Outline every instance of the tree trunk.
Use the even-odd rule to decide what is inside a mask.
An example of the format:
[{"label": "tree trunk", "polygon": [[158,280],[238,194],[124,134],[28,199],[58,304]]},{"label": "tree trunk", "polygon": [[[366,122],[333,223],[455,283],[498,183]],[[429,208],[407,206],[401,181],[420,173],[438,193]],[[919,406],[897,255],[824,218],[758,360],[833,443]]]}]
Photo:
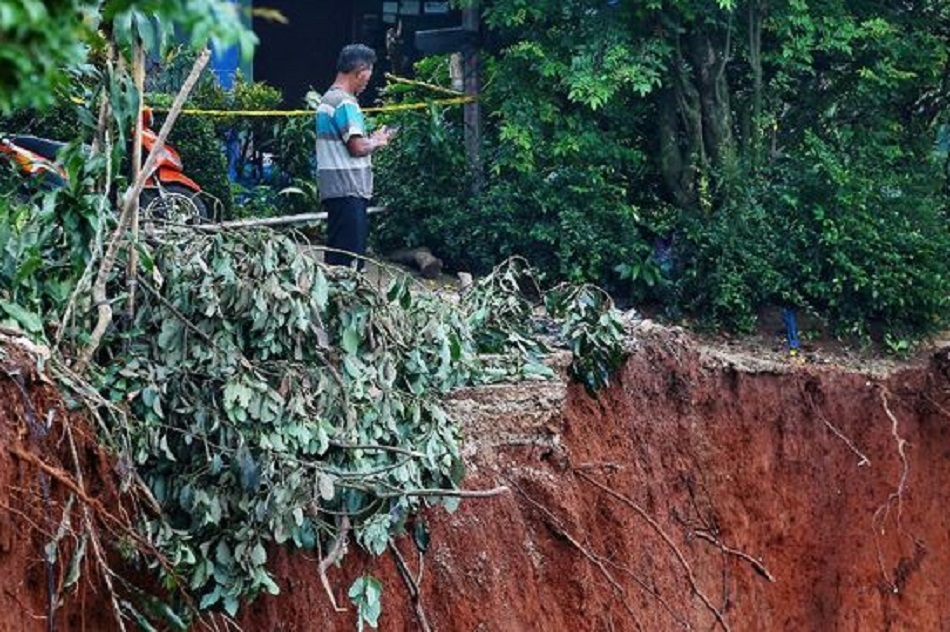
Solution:
[{"label": "tree trunk", "polygon": [[730,91],[726,70],[732,46],[731,26],[720,28],[691,25],[692,35],[676,36],[674,63],[667,89],[660,92],[658,98],[659,120],[660,168],[672,201],[681,208],[696,210],[714,208],[739,178],[738,156]]},{"label": "tree trunk", "polygon": [[736,150],[729,88],[725,72],[726,66],[729,60],[731,41],[730,31],[723,34],[699,32],[691,38],[690,49],[697,78],[702,110],[704,148],[720,184],[728,184],[730,179],[735,176],[736,164]]}]

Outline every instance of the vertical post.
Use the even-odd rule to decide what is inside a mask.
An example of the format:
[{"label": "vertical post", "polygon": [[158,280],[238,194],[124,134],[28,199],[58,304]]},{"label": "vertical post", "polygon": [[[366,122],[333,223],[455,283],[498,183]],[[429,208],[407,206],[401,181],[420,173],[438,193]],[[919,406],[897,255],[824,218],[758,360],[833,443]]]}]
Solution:
[{"label": "vertical post", "polygon": [[[145,93],[145,53],[143,41],[136,35],[133,42],[132,53],[132,71],[134,83],[138,94],[134,128],[131,164],[131,181],[135,182],[140,177],[143,149],[142,143],[143,125],[143,113]],[[132,210],[130,224],[131,235],[127,273],[128,292],[127,315],[129,325],[134,320],[136,306],[136,293],[138,281],[138,259],[139,219],[140,211],[138,197],[132,203]]]},{"label": "vertical post", "polygon": [[[462,52],[462,60],[464,83],[464,94],[473,100],[464,106],[465,145],[468,164],[473,180],[473,192],[478,194],[484,185],[484,176],[481,159],[482,132],[481,111],[480,104],[478,100],[480,93],[480,57],[477,45],[466,45]],[[478,0],[473,0],[468,6],[462,9],[462,28],[478,34],[480,27],[480,14]]]}]

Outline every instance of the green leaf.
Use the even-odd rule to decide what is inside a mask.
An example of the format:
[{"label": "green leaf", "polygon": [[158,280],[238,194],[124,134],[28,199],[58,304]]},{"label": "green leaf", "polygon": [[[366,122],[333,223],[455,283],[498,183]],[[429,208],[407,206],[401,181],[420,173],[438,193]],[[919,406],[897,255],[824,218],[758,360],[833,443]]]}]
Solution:
[{"label": "green leaf", "polygon": [[318,473],[317,478],[319,493],[321,498],[326,501],[332,500],[335,494],[334,476],[322,473]]},{"label": "green leaf", "polygon": [[352,603],[357,607],[360,624],[364,621],[374,628],[378,628],[378,619],[381,613],[381,603],[382,585],[376,578],[370,575],[363,575],[354,582],[349,589],[348,595]]},{"label": "green leaf", "polygon": [[351,326],[344,330],[341,345],[345,352],[351,355],[355,355],[358,353],[360,341],[360,336],[354,327]]},{"label": "green leaf", "polygon": [[267,559],[266,551],[262,544],[259,542],[253,546],[251,553],[251,562],[258,566],[262,566],[266,563]]},{"label": "green leaf", "polygon": [[7,301],[0,300],[0,307],[20,325],[26,332],[36,334],[42,333],[43,329],[43,325],[41,317],[35,313],[15,303]]},{"label": "green leaf", "polygon": [[329,284],[326,277],[321,269],[317,268],[315,272],[314,281],[312,292],[318,309],[323,310],[327,308],[329,293]]}]

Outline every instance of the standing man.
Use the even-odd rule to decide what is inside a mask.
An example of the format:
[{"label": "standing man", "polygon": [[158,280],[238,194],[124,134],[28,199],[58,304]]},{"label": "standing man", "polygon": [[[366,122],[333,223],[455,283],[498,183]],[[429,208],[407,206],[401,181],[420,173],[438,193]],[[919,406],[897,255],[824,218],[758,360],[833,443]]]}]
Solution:
[{"label": "standing man", "polygon": [[364,118],[356,98],[366,87],[372,75],[376,55],[373,49],[361,44],[351,44],[343,48],[338,58],[336,80],[322,97],[317,112],[317,135],[316,148],[320,197],[328,216],[327,245],[330,249],[325,256],[326,264],[350,266],[355,260],[357,269],[362,269],[363,260],[359,258],[365,254],[368,236],[368,223],[367,208],[373,192],[373,180],[371,154],[388,144],[393,133],[384,126],[372,134],[367,134]]}]

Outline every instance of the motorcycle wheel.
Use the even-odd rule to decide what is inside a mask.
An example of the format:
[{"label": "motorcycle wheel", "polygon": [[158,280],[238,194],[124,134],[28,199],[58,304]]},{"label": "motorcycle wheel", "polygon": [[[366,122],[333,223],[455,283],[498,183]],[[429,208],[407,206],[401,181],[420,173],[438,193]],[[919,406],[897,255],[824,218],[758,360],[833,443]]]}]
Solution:
[{"label": "motorcycle wheel", "polygon": [[145,219],[155,219],[177,224],[191,224],[200,223],[208,219],[207,208],[197,192],[178,184],[170,184],[160,188],[149,188],[144,190],[140,198],[140,212]]}]

